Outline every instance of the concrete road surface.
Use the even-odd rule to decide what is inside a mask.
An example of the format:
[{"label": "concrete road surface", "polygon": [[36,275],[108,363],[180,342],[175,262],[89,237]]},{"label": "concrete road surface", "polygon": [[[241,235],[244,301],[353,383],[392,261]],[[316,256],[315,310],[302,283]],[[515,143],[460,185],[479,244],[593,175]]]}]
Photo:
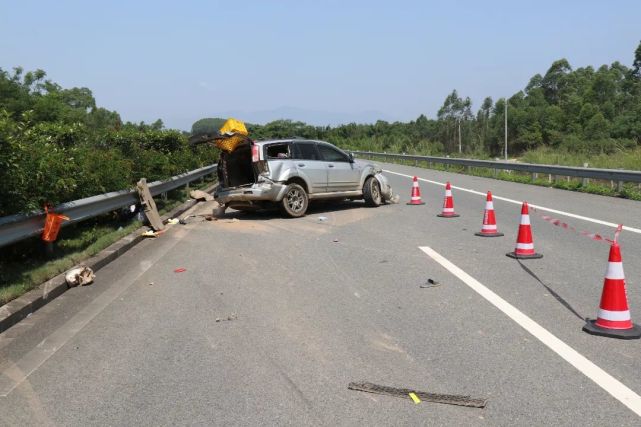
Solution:
[{"label": "concrete road surface", "polygon": [[[543,221],[537,213],[531,215],[535,247],[545,258],[519,262],[504,256],[514,248],[522,199],[541,207],[540,213],[564,220],[577,229],[612,237],[614,229],[608,223],[627,225],[620,237],[633,320],[641,322],[641,203],[395,165],[384,165],[395,189],[401,196],[401,204],[368,209],[361,201],[315,205],[304,219],[285,219],[273,212],[254,214],[229,212],[226,220],[172,226],[160,239],[147,240],[99,272],[93,286],[73,289],[0,336],[0,425],[496,425],[641,426],[641,340],[624,341],[592,336],[581,331],[585,318],[596,316],[610,246]],[[367,381],[383,385],[489,399],[486,409],[477,409],[408,400],[347,390],[351,381]],[[481,226],[485,197],[466,190],[493,191],[498,225],[505,237],[489,239],[474,236]],[[446,179],[453,183],[457,219],[438,218]],[[419,175],[424,206],[407,206],[412,175]],[[440,282],[438,287],[420,288],[430,278]],[[197,208],[207,213],[207,203]]]}]

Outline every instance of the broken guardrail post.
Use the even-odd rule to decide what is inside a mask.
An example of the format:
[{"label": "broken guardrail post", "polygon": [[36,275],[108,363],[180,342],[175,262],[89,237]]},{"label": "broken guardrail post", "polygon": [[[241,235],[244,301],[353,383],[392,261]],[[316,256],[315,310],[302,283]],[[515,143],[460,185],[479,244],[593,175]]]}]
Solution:
[{"label": "broken guardrail post", "polygon": [[142,178],[137,184],[137,188],[141,203],[145,214],[151,226],[155,231],[159,231],[164,229],[164,225],[161,219],[159,214],[155,203],[147,185],[146,179]]}]

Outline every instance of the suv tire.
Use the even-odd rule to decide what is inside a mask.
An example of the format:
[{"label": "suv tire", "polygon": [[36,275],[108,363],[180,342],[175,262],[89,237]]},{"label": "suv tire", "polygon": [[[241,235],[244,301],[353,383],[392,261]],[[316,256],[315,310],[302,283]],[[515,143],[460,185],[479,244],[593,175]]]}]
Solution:
[{"label": "suv tire", "polygon": [[366,180],[363,187],[363,194],[365,202],[367,206],[376,207],[382,205],[382,198],[381,194],[380,185],[378,181],[375,177],[370,176]]},{"label": "suv tire", "polygon": [[286,215],[290,217],[295,218],[304,216],[307,210],[309,203],[308,195],[300,185],[293,183],[288,185],[287,189],[283,198],[280,203],[280,210]]}]

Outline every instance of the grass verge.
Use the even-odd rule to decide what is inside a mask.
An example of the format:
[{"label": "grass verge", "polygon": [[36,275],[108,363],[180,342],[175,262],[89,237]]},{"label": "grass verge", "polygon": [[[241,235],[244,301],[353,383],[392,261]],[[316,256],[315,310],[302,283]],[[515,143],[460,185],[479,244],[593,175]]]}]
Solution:
[{"label": "grass verge", "polygon": [[[53,254],[48,254],[43,243],[38,236],[33,237],[0,249],[0,306],[31,290],[46,281],[66,271],[75,265],[93,256],[110,245],[142,226],[142,222],[134,218],[126,219],[114,214],[108,214],[62,228],[54,245]],[[166,200],[155,200],[161,215],[184,202],[188,197],[188,190],[178,189],[168,193]],[[213,183],[213,181],[206,181],[197,185],[192,184],[192,188],[203,188]]]}]

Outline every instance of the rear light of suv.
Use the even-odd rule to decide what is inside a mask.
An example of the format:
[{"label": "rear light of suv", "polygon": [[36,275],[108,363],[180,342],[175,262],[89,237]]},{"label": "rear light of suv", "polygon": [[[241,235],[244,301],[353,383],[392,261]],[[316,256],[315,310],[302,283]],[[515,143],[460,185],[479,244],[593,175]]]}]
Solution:
[{"label": "rear light of suv", "polygon": [[259,148],[260,150],[259,146],[254,144],[253,146],[252,144],[252,162],[255,163],[259,162],[260,161]]}]

